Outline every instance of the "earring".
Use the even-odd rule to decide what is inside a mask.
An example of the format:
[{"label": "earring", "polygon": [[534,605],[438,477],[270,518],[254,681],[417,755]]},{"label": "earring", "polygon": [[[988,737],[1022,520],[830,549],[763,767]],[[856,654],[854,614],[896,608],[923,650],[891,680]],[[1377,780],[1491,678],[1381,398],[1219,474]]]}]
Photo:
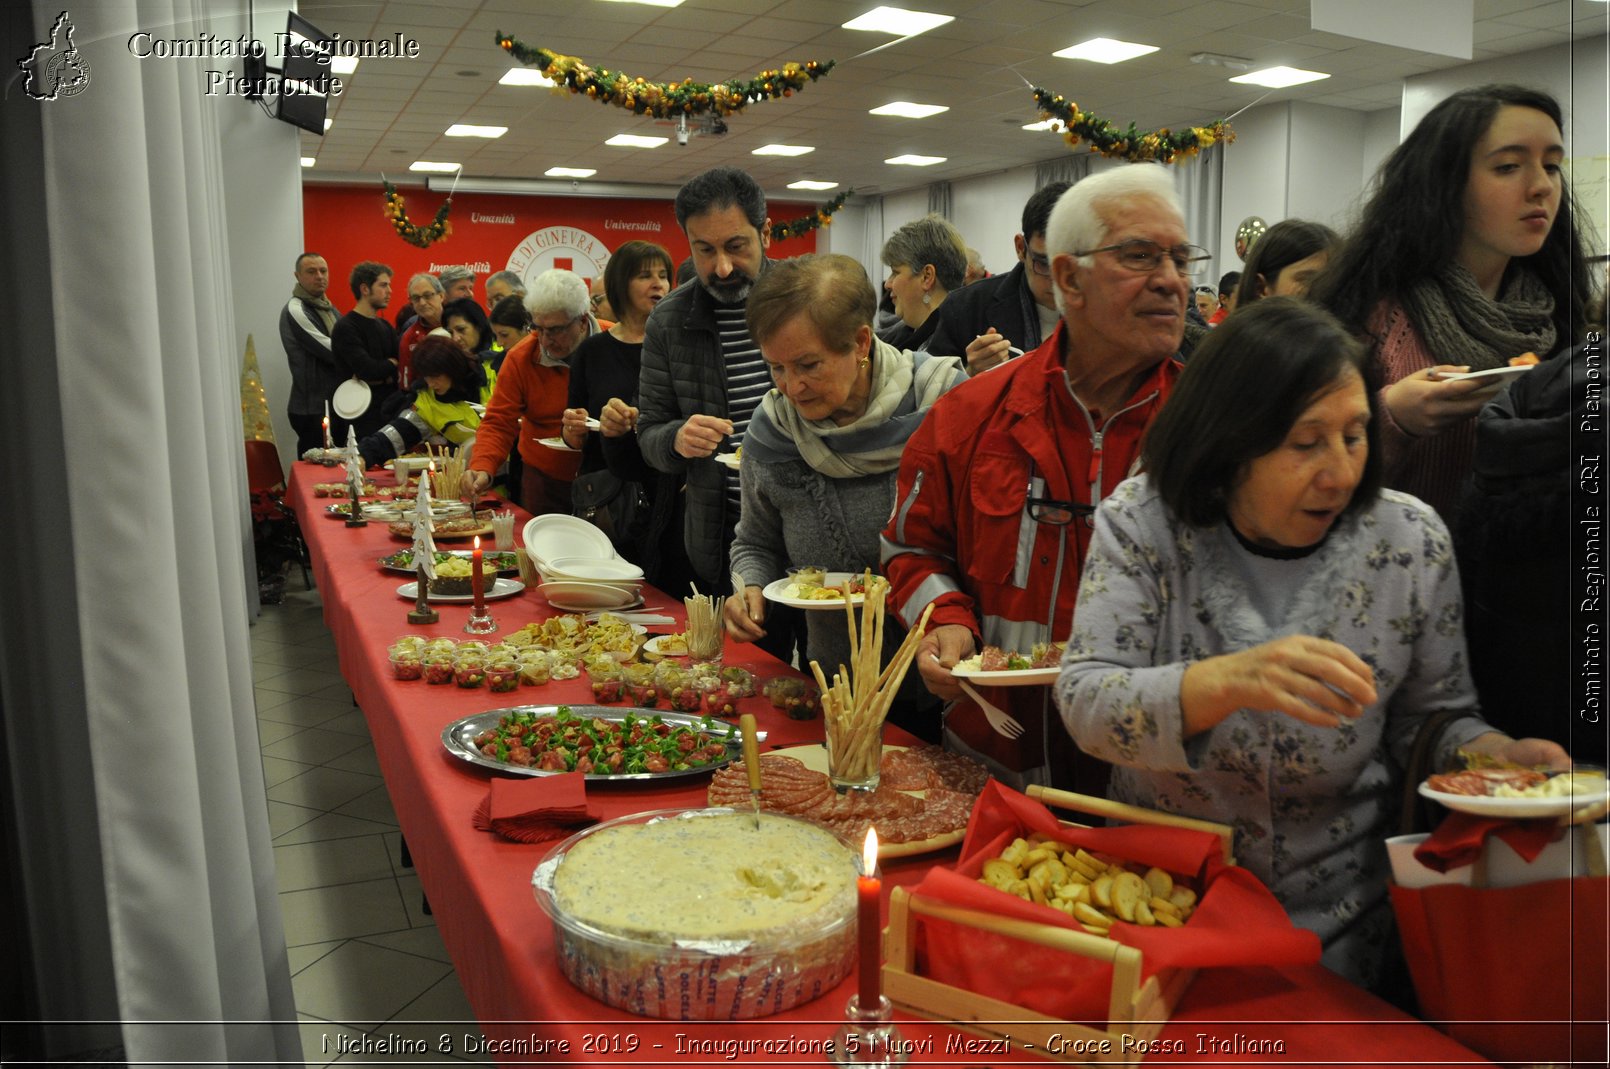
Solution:
[{"label": "earring", "polygon": [[926,306],[931,304],[931,293],[925,292],[922,299],[922,303]]},{"label": "earring", "polygon": [[858,363],[860,369],[864,370],[868,368],[870,364],[870,357],[862,357]]}]

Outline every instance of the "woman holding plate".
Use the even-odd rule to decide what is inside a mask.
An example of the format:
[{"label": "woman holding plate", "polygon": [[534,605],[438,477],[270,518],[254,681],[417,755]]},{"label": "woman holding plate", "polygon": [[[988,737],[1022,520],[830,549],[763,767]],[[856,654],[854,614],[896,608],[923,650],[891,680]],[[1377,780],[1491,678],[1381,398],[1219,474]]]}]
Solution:
[{"label": "woman holding plate", "polygon": [[[967,376],[959,359],[898,350],[874,337],[877,296],[860,263],[844,255],[810,255],[776,262],[757,281],[747,301],[746,320],[776,385],[759,404],[746,434],[740,470],[742,505],[731,554],[732,568],[745,586],[728,599],[723,612],[729,634],[744,642],[765,636],[766,604],[762,589],[794,565],[857,573],[878,567],[880,533],[893,507],[897,471],[904,444],[936,399]],[[829,674],[849,661],[848,636],[842,612],[807,612],[807,651]],[[937,737],[938,718],[919,714],[934,703],[915,672],[909,674],[891,719],[927,738]],[[897,648],[904,634],[892,625],[885,637],[887,655]]]},{"label": "woman holding plate", "polygon": [[1403,493],[1381,489],[1374,396],[1365,385],[1366,351],[1333,317],[1302,300],[1282,297],[1263,300],[1226,318],[1190,361],[1144,442],[1144,474],[1121,483],[1100,508],[1055,696],[1066,726],[1081,748],[1114,766],[1109,794],[1120,801],[1230,824],[1238,860],[1271,888],[1297,923],[1322,937],[1327,966],[1367,987],[1377,979],[1388,934],[1385,839],[1401,810],[1401,773],[1418,732],[1433,714],[1449,717],[1436,740],[1436,758],[1446,768],[1461,749],[1520,764],[1570,767],[1566,751],[1545,739],[1511,739],[1481,719],[1467,664],[1458,578],[1447,528],[1429,506]]}]

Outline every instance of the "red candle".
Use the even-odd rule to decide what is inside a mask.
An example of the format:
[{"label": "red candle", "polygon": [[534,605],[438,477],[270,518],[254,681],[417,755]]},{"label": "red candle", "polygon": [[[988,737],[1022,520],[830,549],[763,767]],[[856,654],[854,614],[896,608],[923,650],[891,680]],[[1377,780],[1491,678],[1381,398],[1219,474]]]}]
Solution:
[{"label": "red candle", "polygon": [[484,595],[482,579],[482,553],[479,536],[475,536],[473,543],[471,584],[473,597],[473,611],[477,616],[484,611]]},{"label": "red candle", "polygon": [[880,967],[881,963],[881,920],[880,909],[881,883],[877,869],[878,840],[874,828],[869,827],[864,846],[861,873],[857,880],[858,898],[858,1000],[861,1011],[875,1010],[881,997]]}]

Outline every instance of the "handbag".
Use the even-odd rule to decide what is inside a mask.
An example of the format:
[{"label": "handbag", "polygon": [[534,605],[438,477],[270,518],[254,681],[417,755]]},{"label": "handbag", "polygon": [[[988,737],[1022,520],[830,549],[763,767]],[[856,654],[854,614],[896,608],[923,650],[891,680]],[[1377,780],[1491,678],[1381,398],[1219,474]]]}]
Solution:
[{"label": "handbag", "polygon": [[571,486],[573,514],[595,525],[608,536],[617,549],[626,550],[640,534],[649,517],[650,507],[646,492],[639,482],[621,479],[605,468],[578,474]]}]

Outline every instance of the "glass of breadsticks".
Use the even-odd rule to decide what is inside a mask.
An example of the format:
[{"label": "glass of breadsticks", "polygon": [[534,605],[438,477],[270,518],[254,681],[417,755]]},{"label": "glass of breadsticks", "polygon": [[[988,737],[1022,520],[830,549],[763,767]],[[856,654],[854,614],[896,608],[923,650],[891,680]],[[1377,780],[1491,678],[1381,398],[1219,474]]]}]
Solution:
[{"label": "glass of breadsticks", "polygon": [[925,632],[932,605],[927,606],[917,626],[909,632],[885,668],[881,661],[884,638],[885,604],[889,588],[888,580],[868,574],[859,622],[850,596],[844,599],[853,668],[841,665],[829,684],[819,664],[813,660],[810,665],[820,688],[830,780],[837,790],[875,790],[879,782],[883,726],[891,706]]},{"label": "glass of breadsticks", "polygon": [[694,596],[684,599],[687,623],[685,638],[689,657],[694,662],[720,663],[723,655],[724,629],[721,617],[721,607],[725,599],[717,596],[700,594],[695,588]]}]

